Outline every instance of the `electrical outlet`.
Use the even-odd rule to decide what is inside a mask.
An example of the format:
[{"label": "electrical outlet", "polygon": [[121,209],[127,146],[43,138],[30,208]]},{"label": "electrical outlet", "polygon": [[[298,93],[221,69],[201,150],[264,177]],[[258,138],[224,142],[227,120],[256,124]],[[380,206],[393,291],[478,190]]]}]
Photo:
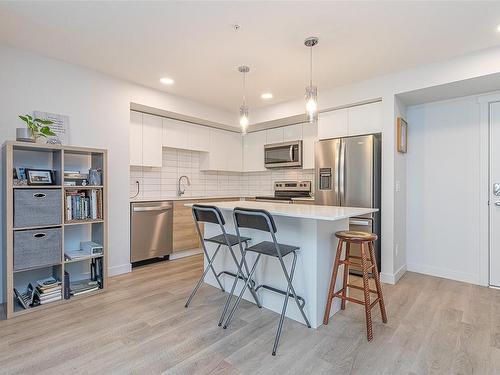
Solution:
[{"label": "electrical outlet", "polygon": [[397,179],[395,182],[395,190],[396,192],[400,192],[401,188],[399,179],[398,181]]}]

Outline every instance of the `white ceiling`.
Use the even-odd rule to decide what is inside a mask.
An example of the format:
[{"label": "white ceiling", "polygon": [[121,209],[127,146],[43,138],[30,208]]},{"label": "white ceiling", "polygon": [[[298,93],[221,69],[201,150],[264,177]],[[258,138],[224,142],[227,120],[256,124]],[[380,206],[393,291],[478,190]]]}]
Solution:
[{"label": "white ceiling", "polygon": [[[500,44],[500,33],[495,30],[500,22],[500,2],[249,2],[0,2],[0,41],[73,63],[83,65],[131,81],[235,112],[241,103],[241,75],[236,68],[244,63],[252,68],[248,76],[248,101],[251,108],[301,97],[308,80],[308,52],[302,41],[313,34],[321,39],[315,49],[314,80],[321,90],[448,58]],[[163,86],[158,81],[161,76],[172,77],[176,83],[171,86]],[[276,98],[265,103],[259,96],[270,90]],[[240,31],[234,31],[232,27],[236,23],[241,25]]]}]

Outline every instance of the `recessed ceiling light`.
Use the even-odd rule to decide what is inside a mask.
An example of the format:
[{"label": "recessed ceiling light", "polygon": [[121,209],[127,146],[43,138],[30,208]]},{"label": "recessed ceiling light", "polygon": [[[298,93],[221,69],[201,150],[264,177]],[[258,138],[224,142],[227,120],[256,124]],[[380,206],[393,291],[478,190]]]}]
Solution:
[{"label": "recessed ceiling light", "polygon": [[261,96],[262,99],[271,99],[273,98],[273,94],[271,93],[263,93]]},{"label": "recessed ceiling light", "polygon": [[164,77],[160,79],[160,82],[163,84],[168,85],[172,85],[174,82],[174,80],[170,78],[166,77]]}]

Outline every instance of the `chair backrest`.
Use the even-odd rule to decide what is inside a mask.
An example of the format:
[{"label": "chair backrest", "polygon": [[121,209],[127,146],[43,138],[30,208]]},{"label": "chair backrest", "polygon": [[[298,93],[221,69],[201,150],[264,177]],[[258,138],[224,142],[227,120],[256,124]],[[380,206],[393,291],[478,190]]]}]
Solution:
[{"label": "chair backrest", "polygon": [[221,212],[217,207],[209,205],[204,205],[194,204],[192,207],[193,215],[196,221],[201,222],[205,222],[217,224],[225,225],[225,221]]},{"label": "chair backrest", "polygon": [[265,210],[259,209],[253,209],[236,207],[233,211],[236,225],[241,228],[247,228],[254,229],[271,233],[276,233],[277,231],[276,225],[273,218],[269,212]]}]

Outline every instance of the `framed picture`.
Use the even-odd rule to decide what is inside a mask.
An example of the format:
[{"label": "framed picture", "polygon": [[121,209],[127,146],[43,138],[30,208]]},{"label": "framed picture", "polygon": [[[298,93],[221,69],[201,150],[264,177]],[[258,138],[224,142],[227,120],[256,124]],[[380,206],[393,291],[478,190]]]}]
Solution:
[{"label": "framed picture", "polygon": [[407,142],[408,124],[403,118],[399,117],[397,119],[397,151],[401,153],[406,153],[407,151]]},{"label": "framed picture", "polygon": [[54,175],[52,170],[29,169],[25,170],[28,185],[54,185]]}]

